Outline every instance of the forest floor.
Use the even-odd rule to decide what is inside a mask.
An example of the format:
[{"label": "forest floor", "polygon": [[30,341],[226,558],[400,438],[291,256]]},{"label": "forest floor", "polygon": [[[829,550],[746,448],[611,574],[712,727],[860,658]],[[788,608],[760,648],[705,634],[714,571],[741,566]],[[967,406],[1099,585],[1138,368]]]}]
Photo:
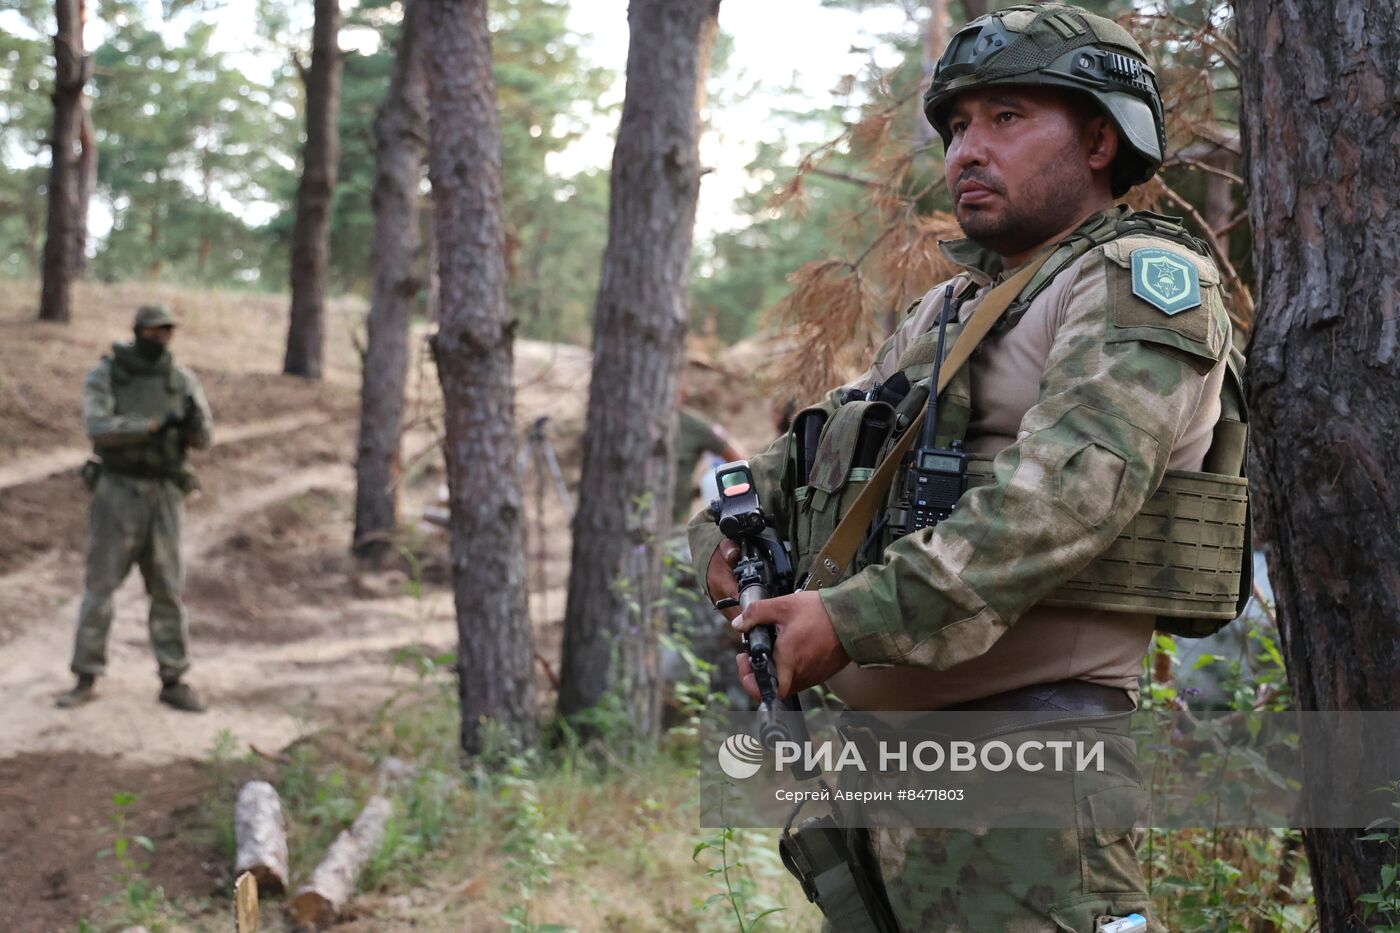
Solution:
[{"label": "forest floor", "polygon": [[[413,368],[401,498],[404,559],[385,569],[366,572],[350,556],[362,305],[344,300],[331,306],[326,379],[313,383],[280,375],[286,299],[267,295],[199,292],[164,286],[80,284],[74,322],[63,327],[32,321],[34,287],[21,282],[0,293],[0,695],[0,927],[11,933],[114,929],[139,915],[157,929],[228,929],[228,782],[254,774],[300,785],[316,828],[299,843],[309,847],[351,819],[371,750],[393,750],[393,736],[441,718],[445,743],[454,730],[440,662],[457,643],[444,534],[418,520],[442,481],[435,374],[422,358]],[[172,349],[200,377],[215,413],[215,448],[192,458],[204,488],[187,502],[184,548],[193,663],[189,679],[211,702],[205,716],[178,713],[156,703],[158,684],[142,617],[147,603],[137,572],[121,588],[98,700],[73,712],[54,709],[53,698],[72,684],[68,666],[82,581],[88,497],[75,472],[87,454],[78,407],[82,378],[112,341],[126,339],[134,307],[163,300],[183,319]],[[701,835],[687,801],[695,783],[666,758],[620,771],[622,784],[541,783],[530,819],[573,821],[576,837],[595,837],[585,819],[610,821],[611,852],[584,845],[550,884],[537,868],[519,921],[520,879],[512,877],[506,845],[514,817],[477,812],[457,840],[475,851],[427,845],[410,871],[378,866],[379,884],[356,903],[348,930],[506,929],[502,914],[515,909],[513,929],[551,920],[578,929],[705,929],[697,906],[714,888],[688,856]],[[566,479],[576,484],[590,358],[580,348],[522,341],[517,345],[517,419],[522,428],[544,415]],[[531,599],[542,707],[552,703],[551,673],[558,668],[569,547],[568,522],[552,489],[537,485],[532,467],[526,471]],[[692,395],[711,398],[743,365],[689,366]],[[731,417],[735,432],[751,448],[767,438],[766,409],[754,403]],[[117,838],[140,835],[152,844],[137,860],[104,855]],[[759,872],[762,888],[781,886],[768,867]],[[579,793],[597,796],[593,806],[579,808]]]}]

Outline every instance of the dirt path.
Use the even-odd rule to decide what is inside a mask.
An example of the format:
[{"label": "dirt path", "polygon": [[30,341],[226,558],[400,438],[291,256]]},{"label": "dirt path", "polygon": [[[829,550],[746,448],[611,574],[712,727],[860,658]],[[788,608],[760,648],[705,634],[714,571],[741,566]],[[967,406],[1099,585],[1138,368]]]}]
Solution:
[{"label": "dirt path", "polygon": [[[65,447],[0,465],[0,491],[10,488],[40,481],[56,474],[80,467],[90,454],[87,447]],[[324,424],[328,419],[326,415],[318,412],[285,416],[219,430],[215,437],[215,446],[231,444],[309,428]]]},{"label": "dirt path", "polygon": [[[276,645],[238,639],[210,645],[194,637],[192,681],[209,695],[212,710],[204,716],[183,715],[157,705],[150,652],[141,619],[147,604],[138,573],[133,573],[118,593],[107,675],[100,682],[100,700],[75,711],[59,712],[53,706],[53,695],[68,685],[67,663],[79,596],[68,599],[49,622],[32,625],[4,649],[6,664],[0,667],[0,694],[7,698],[7,715],[0,720],[0,758],[24,752],[81,751],[121,756],[130,761],[150,763],[203,756],[225,729],[243,746],[278,749],[306,731],[326,725],[326,711],[318,709],[317,697],[327,697],[331,709],[353,696],[363,696],[365,683],[385,684],[385,655],[407,642],[450,642],[451,624],[425,622],[421,607],[404,607],[401,599],[377,600],[380,624],[370,632],[348,623],[338,635]],[[252,486],[222,498],[216,507],[190,522],[185,544],[187,564],[196,568],[252,515],[313,490],[347,494],[353,478],[348,467],[315,467],[294,471],[269,484]],[[0,585],[51,586],[55,560],[44,558],[49,571],[33,566],[7,577]],[[257,694],[281,690],[283,702],[257,702]]]}]

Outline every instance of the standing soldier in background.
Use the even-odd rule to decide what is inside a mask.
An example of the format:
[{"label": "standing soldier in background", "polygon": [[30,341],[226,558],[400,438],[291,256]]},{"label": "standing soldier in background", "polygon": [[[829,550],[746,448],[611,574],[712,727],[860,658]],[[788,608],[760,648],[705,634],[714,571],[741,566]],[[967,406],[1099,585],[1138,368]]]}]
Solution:
[{"label": "standing soldier in background", "polygon": [[142,306],[135,315],[133,343],[116,344],[86,378],[82,395],[85,431],[94,444],[94,456],[83,469],[83,479],[93,493],[85,593],[80,610],[71,669],[78,677],[77,685],[56,700],[61,709],[79,706],[94,698],[96,678],[105,671],[107,638],[113,614],[112,597],[134,563],[139,567],[151,601],[148,625],[162,684],[159,701],[181,711],[202,712],[207,707],[196,692],[180,680],[188,668],[186,613],[180,599],[183,582],[179,539],[184,495],[198,486],[184,459],[188,448],[206,449],[211,443],[212,416],[200,383],[190,371],[175,365],[168,348],[176,323],[168,310],[159,306]]},{"label": "standing soldier in background", "polygon": [[721,426],[693,408],[685,407],[686,393],[682,389],[679,400],[681,406],[678,417],[675,446],[676,471],[674,481],[673,510],[673,524],[684,525],[692,513],[692,504],[697,492],[694,476],[696,466],[702,454],[709,452],[723,457],[726,462],[742,459],[743,454]]}]

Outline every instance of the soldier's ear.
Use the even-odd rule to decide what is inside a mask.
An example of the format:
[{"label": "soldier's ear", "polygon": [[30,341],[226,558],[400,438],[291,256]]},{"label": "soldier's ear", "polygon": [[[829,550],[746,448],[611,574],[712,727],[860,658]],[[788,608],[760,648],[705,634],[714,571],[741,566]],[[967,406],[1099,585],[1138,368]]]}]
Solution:
[{"label": "soldier's ear", "polygon": [[1100,113],[1090,117],[1085,124],[1084,141],[1089,167],[1093,172],[1109,171],[1119,151],[1120,139],[1117,128],[1109,117]]}]

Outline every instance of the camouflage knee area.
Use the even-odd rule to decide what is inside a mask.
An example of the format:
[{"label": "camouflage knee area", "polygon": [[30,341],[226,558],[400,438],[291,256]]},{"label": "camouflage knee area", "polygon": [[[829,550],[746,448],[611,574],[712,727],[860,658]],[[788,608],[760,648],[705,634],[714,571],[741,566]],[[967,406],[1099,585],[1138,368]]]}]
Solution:
[{"label": "camouflage knee area", "polygon": [[1101,918],[1125,916],[1134,912],[1150,917],[1150,904],[1137,855],[1148,796],[1137,778],[1134,749],[1126,736],[1086,729],[1067,730],[1064,739],[1105,742],[1105,770],[1075,774],[1073,780],[1049,784],[1045,794],[1026,800],[1025,823],[1036,824],[1035,811],[1058,815],[1039,824],[1050,828],[1073,812],[1075,825],[1058,828],[923,829],[900,827],[872,829],[872,842],[879,860],[889,900],[904,930],[973,933],[994,930],[1015,933],[1092,933]]},{"label": "camouflage knee area", "polygon": [[99,675],[105,673],[108,636],[112,617],[112,599],[110,594],[98,594],[88,593],[82,601],[75,634],[74,648],[69,670],[76,674]]},{"label": "camouflage knee area", "polygon": [[[1124,837],[1105,847],[1086,840],[1079,829],[909,830],[877,830],[878,845],[890,902],[904,930],[967,933],[994,930],[1012,933],[1092,933],[1101,917],[1121,917],[1134,912],[1150,916],[1150,902],[1138,872],[1136,848]],[[1136,890],[1085,890],[1088,884],[1122,884],[1119,880],[1084,875],[1084,866],[1106,856],[1114,860],[1131,860]]]},{"label": "camouflage knee area", "polygon": [[875,831],[876,845],[886,882],[887,896],[903,928],[910,930],[936,930],[959,933],[990,930],[1025,931],[1048,929],[1040,920],[1048,917],[1050,908],[1070,890],[1079,889],[1079,858],[1077,836],[1073,830],[1014,830],[890,829]]},{"label": "camouflage knee area", "polygon": [[89,541],[86,559],[85,594],[80,608],[71,668],[75,673],[98,675],[105,671],[107,640],[113,613],[112,596],[127,575],[143,549],[150,515],[149,506],[133,483],[120,477],[103,474],[99,479],[91,502]]},{"label": "camouflage knee area", "polygon": [[187,653],[188,623],[181,597],[183,585],[183,569],[181,555],[182,494],[173,484],[164,483],[160,489],[146,547],[140,559],[140,567],[151,602],[149,613],[149,632],[162,678],[168,681],[175,679],[189,666]]}]

